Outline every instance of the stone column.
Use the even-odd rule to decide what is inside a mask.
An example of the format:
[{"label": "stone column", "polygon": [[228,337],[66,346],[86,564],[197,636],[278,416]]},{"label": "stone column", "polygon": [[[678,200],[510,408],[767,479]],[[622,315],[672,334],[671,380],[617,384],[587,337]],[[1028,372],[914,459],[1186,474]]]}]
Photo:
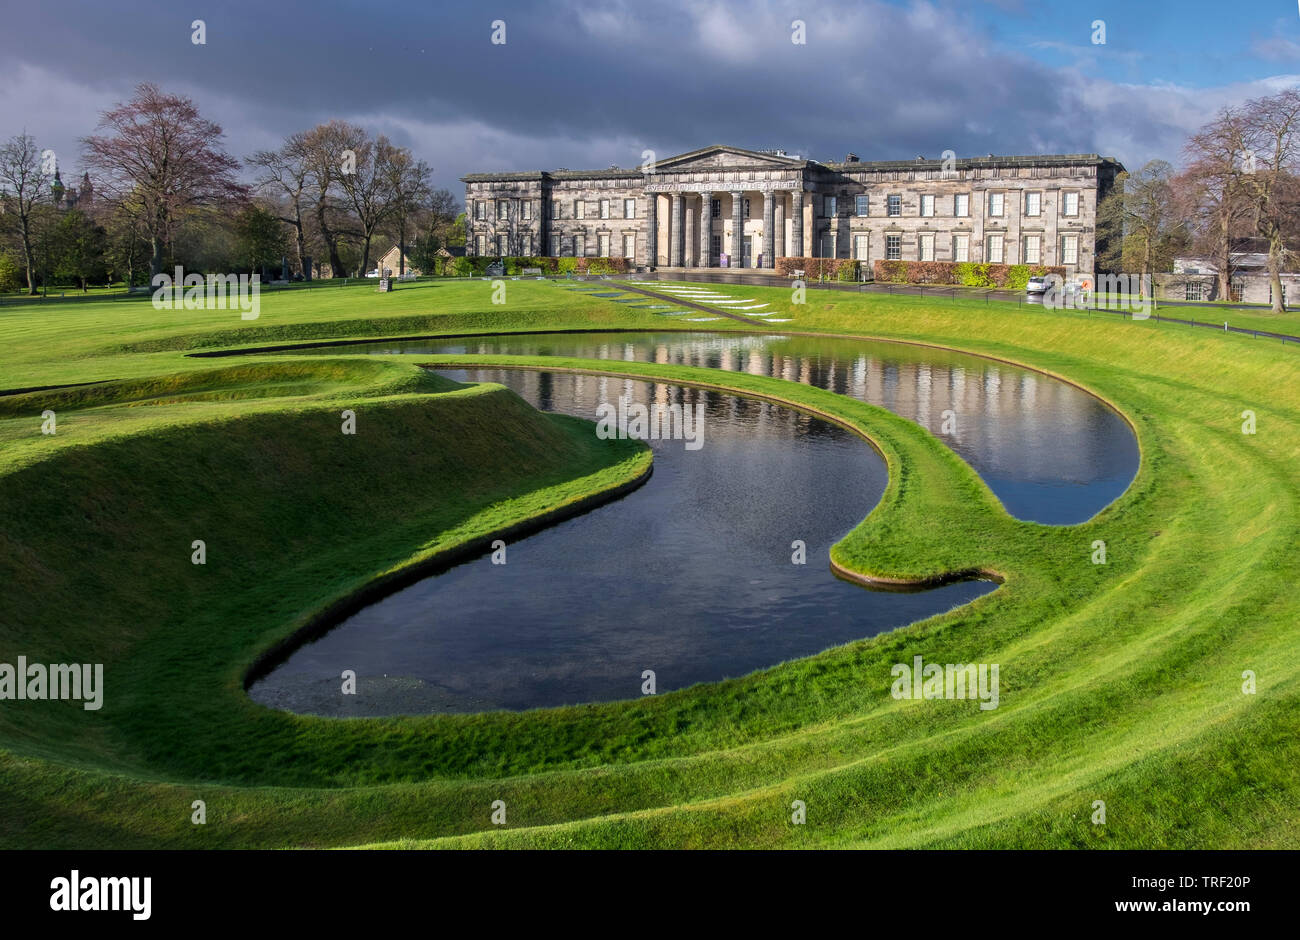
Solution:
[{"label": "stone column", "polygon": [[733,267],[744,268],[744,263],[743,253],[744,249],[744,228],[743,191],[732,191],[731,195],[733,203],[733,221],[732,230],[733,234],[731,264]]},{"label": "stone column", "polygon": [[792,231],[791,235],[792,245],[792,256],[799,257],[804,255],[803,227],[804,207],[803,190],[799,189],[792,192]]},{"label": "stone column", "polygon": [[672,201],[672,211],[669,246],[669,267],[679,267],[683,266],[684,230],[684,194],[675,192],[671,197]]},{"label": "stone column", "polygon": [[780,192],[775,200],[774,223],[776,241],[775,246],[774,259],[786,256],[785,225],[785,194]]},{"label": "stone column", "polygon": [[774,268],[775,240],[775,201],[773,192],[769,190],[764,193],[763,222],[764,227],[763,248],[763,268]]},{"label": "stone column", "polygon": [[658,239],[657,234],[657,193],[648,193],[646,210],[647,224],[647,266],[656,267],[658,263],[657,250]]},{"label": "stone column", "polygon": [[711,193],[701,193],[701,204],[699,216],[699,252],[696,263],[700,267],[710,267],[712,260],[710,256],[711,248],[711,232],[712,226],[711,203]]}]

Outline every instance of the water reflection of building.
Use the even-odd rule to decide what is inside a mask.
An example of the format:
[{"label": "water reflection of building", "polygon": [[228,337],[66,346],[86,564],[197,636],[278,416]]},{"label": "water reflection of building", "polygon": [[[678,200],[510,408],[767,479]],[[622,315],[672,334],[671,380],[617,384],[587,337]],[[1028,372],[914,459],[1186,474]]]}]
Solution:
[{"label": "water reflection of building", "polygon": [[[701,367],[767,375],[822,388],[876,404],[926,427],[985,472],[1015,479],[1068,480],[1094,476],[1109,463],[1105,451],[1115,439],[1099,431],[1106,407],[1080,390],[1037,373],[994,362],[940,352],[900,350],[896,357],[858,351],[860,344],[842,344],[844,354],[808,354],[800,349],[800,341],[776,337],[711,335],[676,338],[647,344],[621,341],[565,352],[588,357]],[[520,380],[492,372],[486,381],[523,381],[530,396],[548,396],[561,411],[568,396],[591,416],[600,401],[615,401],[621,393],[636,399],[638,381],[601,379],[595,384],[570,378],[544,387],[538,373],[524,373]],[[699,391],[653,382],[650,402],[690,404]],[[798,425],[796,413],[768,406],[743,412],[756,422]],[[727,395],[705,402],[735,412],[752,406]],[[953,412],[955,433],[942,435],[944,411]],[[511,352],[535,352],[541,349],[513,346]],[[478,352],[503,351],[484,344]]]}]

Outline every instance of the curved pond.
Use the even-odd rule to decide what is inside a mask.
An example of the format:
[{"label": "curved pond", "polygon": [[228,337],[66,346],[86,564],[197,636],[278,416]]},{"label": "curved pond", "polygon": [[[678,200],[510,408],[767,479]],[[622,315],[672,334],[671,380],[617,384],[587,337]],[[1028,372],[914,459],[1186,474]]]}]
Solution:
[{"label": "curved pond", "polygon": [[[655,470],[648,483],[623,498],[510,545],[503,565],[484,555],[383,598],[297,651],[249,689],[252,699],[272,707],[325,715],[378,715],[515,709],[633,698],[642,694],[645,670],[653,671],[657,693],[745,673],[888,630],[968,602],[995,587],[989,582],[965,582],[917,593],[876,592],[835,578],[828,569],[829,547],[871,511],[884,489],[888,474],[881,458],[864,440],[830,423],[776,405],[717,392],[606,377],[520,371],[443,371],[461,381],[498,381],[509,386],[537,407],[595,419],[601,402],[678,405],[692,413],[703,406],[703,433],[694,440],[653,440]],[[356,671],[357,695],[341,695],[342,671]],[[793,564],[795,540],[805,543],[806,564]]]},{"label": "curved pond", "polygon": [[1013,517],[1058,525],[1086,521],[1119,496],[1137,474],[1140,450],[1128,424],[1104,403],[1080,389],[1039,373],[970,355],[893,343],[814,337],[693,333],[593,333],[500,336],[362,344],[302,351],[326,354],[484,354],[549,355],[680,364],[782,377],[872,402],[932,430],[979,473]]}]

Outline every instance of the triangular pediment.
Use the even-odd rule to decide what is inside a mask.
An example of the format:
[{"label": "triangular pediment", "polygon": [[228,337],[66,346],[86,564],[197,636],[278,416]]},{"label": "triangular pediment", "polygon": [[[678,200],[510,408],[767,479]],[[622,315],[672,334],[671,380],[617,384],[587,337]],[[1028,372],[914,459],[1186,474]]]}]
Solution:
[{"label": "triangular pediment", "polygon": [[778,169],[786,169],[803,166],[806,161],[798,157],[784,156],[769,152],[755,151],[734,147],[717,145],[657,161],[655,165],[658,171],[671,171],[714,170],[722,168]]}]

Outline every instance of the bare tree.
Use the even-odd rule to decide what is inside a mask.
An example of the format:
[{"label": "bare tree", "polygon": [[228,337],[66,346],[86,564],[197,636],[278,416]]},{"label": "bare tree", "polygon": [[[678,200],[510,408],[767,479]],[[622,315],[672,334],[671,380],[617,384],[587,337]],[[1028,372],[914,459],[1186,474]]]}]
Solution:
[{"label": "bare tree", "polygon": [[1288,235],[1295,229],[1295,171],[1300,158],[1300,91],[1289,89],[1277,94],[1252,100],[1245,105],[1243,112],[1247,158],[1240,181],[1251,199],[1257,235],[1266,240],[1273,312],[1285,312],[1280,274],[1287,255]]},{"label": "bare tree", "polygon": [[1250,201],[1240,179],[1247,159],[1246,129],[1241,114],[1233,109],[1223,109],[1215,119],[1190,138],[1184,150],[1189,165],[1179,181],[1179,188],[1190,193],[1190,201],[1196,208],[1194,224],[1201,245],[1212,258],[1218,270],[1218,297],[1229,298],[1233,268],[1232,253],[1234,238],[1240,235],[1249,218]]},{"label": "bare tree", "polygon": [[161,273],[164,246],[169,242],[174,228],[189,211],[216,206],[228,200],[246,198],[246,190],[232,177],[240,164],[221,150],[222,127],[202,118],[190,98],[165,94],[154,84],[141,83],[130,101],[103,113],[97,128],[107,133],[83,138],[84,160],[95,181],[96,188],[121,209],[138,217],[146,232],[152,249],[151,276]]},{"label": "bare tree", "polygon": [[256,182],[257,188],[288,200],[288,214],[277,217],[291,227],[294,232],[298,271],[306,277],[311,274],[304,269],[306,251],[305,214],[307,210],[308,190],[312,183],[312,154],[307,132],[300,132],[290,136],[279,149],[273,151],[259,150],[244,162],[260,171]]},{"label": "bare tree", "polygon": [[406,239],[409,223],[415,214],[426,207],[431,195],[429,183],[430,169],[424,161],[415,159],[408,149],[402,148],[395,151],[388,165],[389,185],[392,196],[392,216],[397,229],[399,253],[399,276],[405,275]]},{"label": "bare tree", "polygon": [[354,171],[340,176],[339,182],[359,229],[362,250],[357,276],[363,276],[368,268],[370,249],[374,236],[381,226],[392,217],[397,208],[398,194],[394,187],[406,172],[399,164],[410,164],[410,153],[392,144],[387,137],[380,135],[375,141],[363,140],[355,150],[356,158]]},{"label": "bare tree", "polygon": [[29,295],[36,295],[35,270],[36,266],[34,225],[36,208],[48,195],[45,181],[49,174],[43,172],[41,152],[37,148],[34,138],[24,132],[0,146],[0,199],[3,203],[5,215],[15,219],[22,248]]},{"label": "bare tree", "polygon": [[310,167],[315,225],[319,236],[329,255],[332,277],[344,272],[338,241],[341,227],[347,225],[338,218],[344,210],[334,198],[343,178],[351,174],[359,157],[358,151],[367,142],[364,129],[340,120],[333,120],[320,125],[301,135],[301,142]]}]

